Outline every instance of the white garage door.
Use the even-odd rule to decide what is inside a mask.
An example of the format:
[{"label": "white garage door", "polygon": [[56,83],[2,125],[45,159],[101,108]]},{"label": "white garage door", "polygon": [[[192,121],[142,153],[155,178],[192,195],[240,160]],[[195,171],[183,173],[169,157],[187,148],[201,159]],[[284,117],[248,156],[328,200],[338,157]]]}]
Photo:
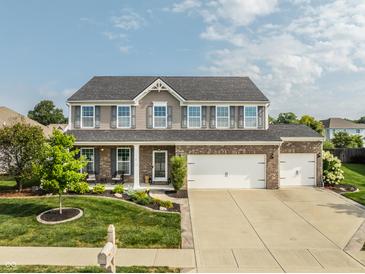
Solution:
[{"label": "white garage door", "polygon": [[188,155],[188,187],[191,188],[266,188],[265,179],[265,155],[214,155]]},{"label": "white garage door", "polygon": [[315,184],[316,158],[316,154],[300,153],[289,153],[287,154],[280,154],[280,187],[291,186],[314,186]]}]

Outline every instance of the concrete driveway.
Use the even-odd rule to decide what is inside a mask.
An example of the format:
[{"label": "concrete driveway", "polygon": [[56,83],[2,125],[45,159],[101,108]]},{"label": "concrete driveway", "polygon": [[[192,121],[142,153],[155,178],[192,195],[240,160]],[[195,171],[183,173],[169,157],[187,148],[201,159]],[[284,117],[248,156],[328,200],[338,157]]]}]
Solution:
[{"label": "concrete driveway", "polygon": [[365,214],[363,210],[329,192],[313,188],[292,188],[279,190],[189,190],[189,198],[197,266],[197,270],[201,272],[365,272],[365,267],[342,250],[365,219]]}]

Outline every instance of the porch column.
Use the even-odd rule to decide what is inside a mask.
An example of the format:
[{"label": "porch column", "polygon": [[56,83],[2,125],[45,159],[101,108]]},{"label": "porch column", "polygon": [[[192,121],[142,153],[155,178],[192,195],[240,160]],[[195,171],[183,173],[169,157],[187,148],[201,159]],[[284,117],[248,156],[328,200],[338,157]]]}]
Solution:
[{"label": "porch column", "polygon": [[140,187],[140,172],[139,167],[140,159],[139,155],[140,151],[139,152],[140,146],[141,145],[134,145],[134,183],[133,188],[135,189],[139,189]]}]

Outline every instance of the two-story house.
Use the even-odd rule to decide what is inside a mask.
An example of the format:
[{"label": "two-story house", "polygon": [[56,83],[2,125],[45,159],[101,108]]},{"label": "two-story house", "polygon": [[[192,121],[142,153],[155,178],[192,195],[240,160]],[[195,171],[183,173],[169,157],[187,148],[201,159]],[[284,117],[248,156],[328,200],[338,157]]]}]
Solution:
[{"label": "two-story house", "polygon": [[357,123],[341,118],[328,118],[330,119],[320,121],[323,123],[325,130],[325,138],[326,140],[330,140],[334,138],[335,133],[340,132],[345,132],[349,134],[350,135],[358,135],[362,136],[365,146],[365,124]]},{"label": "two-story house", "polygon": [[183,155],[187,157],[188,166],[187,187],[192,188],[277,188],[283,186],[300,185],[321,186],[322,170],[321,152],[323,138],[313,130],[303,125],[269,125],[268,118],[269,100],[248,77],[159,77],[155,76],[117,77],[102,76],[93,78],[68,99],[69,117],[68,133],[76,136],[76,144],[88,161],[87,169],[89,173],[95,173],[97,180],[110,180],[119,173],[124,173],[127,182],[133,183],[134,188],[140,188],[143,184],[145,176],[151,176],[153,184],[168,184],[170,175],[170,158],[174,155]]}]

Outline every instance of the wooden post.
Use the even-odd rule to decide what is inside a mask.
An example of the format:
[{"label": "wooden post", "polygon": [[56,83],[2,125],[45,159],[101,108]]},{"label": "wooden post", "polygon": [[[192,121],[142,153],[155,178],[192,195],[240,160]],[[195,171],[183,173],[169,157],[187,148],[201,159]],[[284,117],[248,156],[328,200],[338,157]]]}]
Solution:
[{"label": "wooden post", "polygon": [[115,273],[116,271],[115,257],[117,249],[117,247],[115,243],[115,229],[114,225],[109,225],[108,230],[107,238],[107,242],[106,244],[98,255],[98,264],[109,272],[111,273]]}]

